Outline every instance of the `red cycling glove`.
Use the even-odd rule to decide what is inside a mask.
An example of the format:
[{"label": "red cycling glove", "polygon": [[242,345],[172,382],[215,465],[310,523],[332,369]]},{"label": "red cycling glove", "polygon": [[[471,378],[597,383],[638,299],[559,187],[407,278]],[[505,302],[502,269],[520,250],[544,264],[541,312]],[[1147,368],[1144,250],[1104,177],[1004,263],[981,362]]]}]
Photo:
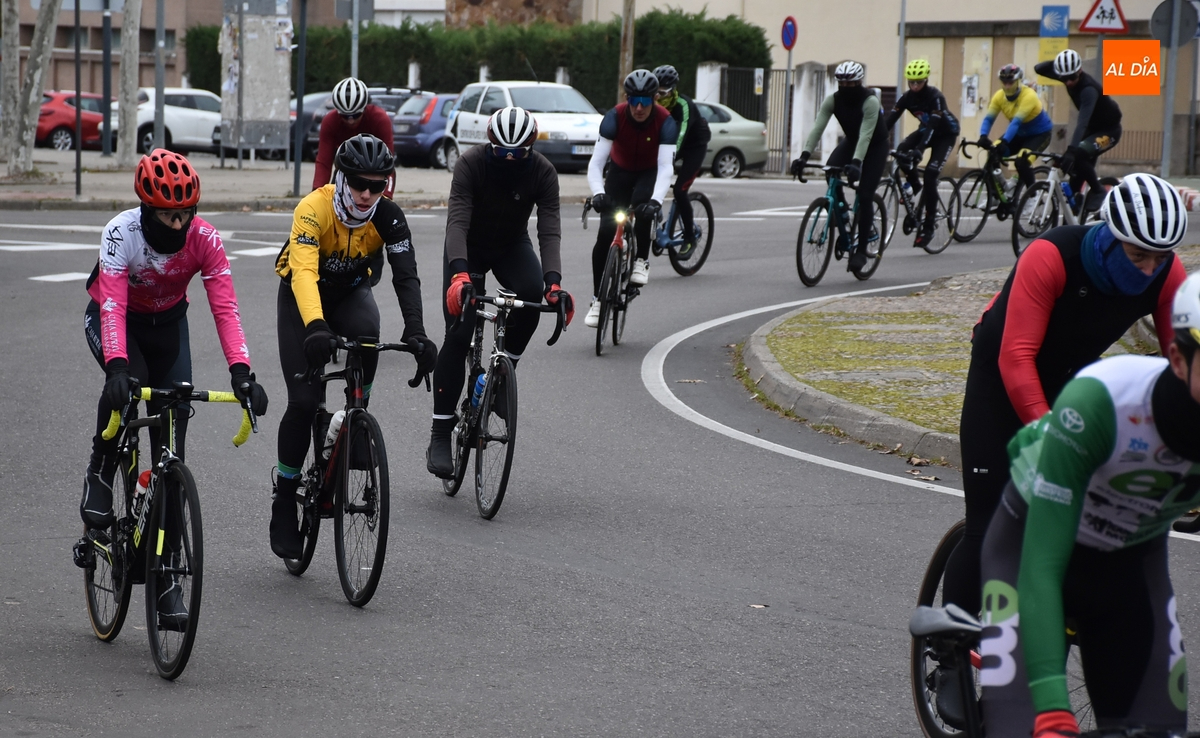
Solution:
[{"label": "red cycling glove", "polygon": [[572,295],[568,292],[562,289],[560,285],[556,283],[547,287],[545,294],[545,300],[548,304],[553,305],[557,304],[560,294],[564,300],[565,316],[565,326],[569,326],[575,311],[574,301]]},{"label": "red cycling glove", "polygon": [[462,314],[464,292],[471,283],[471,279],[469,274],[465,272],[459,272],[453,276],[446,293],[446,307],[451,316],[458,317]]},{"label": "red cycling glove", "polygon": [[1037,715],[1034,723],[1033,738],[1078,738],[1080,733],[1079,727],[1075,717],[1070,711],[1062,710],[1051,710]]}]

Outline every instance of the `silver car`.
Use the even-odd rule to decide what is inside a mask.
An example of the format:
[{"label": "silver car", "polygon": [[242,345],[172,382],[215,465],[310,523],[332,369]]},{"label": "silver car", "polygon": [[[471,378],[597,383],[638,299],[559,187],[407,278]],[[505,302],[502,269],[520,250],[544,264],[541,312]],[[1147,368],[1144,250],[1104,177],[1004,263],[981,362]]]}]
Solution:
[{"label": "silver car", "polygon": [[708,121],[711,131],[711,137],[702,169],[711,169],[713,176],[720,178],[733,178],[748,170],[761,169],[765,166],[768,154],[766,130],[766,124],[744,118],[727,106],[715,103],[697,101],[696,104],[702,116]]}]

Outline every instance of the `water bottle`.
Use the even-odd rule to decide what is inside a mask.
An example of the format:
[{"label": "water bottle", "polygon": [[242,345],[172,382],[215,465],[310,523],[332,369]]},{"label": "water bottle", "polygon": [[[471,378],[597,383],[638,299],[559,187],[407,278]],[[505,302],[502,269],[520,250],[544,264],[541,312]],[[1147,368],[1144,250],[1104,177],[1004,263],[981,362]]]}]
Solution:
[{"label": "water bottle", "polygon": [[906,202],[911,202],[913,197],[913,188],[910,182],[904,181],[902,184],[903,196]]},{"label": "water bottle", "polygon": [[133,504],[133,517],[137,518],[140,514],[141,507],[147,493],[151,477],[151,470],[144,470],[139,476],[135,486]]},{"label": "water bottle", "polygon": [[322,452],[322,458],[327,460],[331,454],[345,416],[345,410],[338,410],[331,418],[328,430],[326,434]]},{"label": "water bottle", "polygon": [[998,178],[1002,177],[1002,169],[998,167],[994,169],[992,173],[993,173],[994,177]]},{"label": "water bottle", "polygon": [[1064,181],[1060,183],[1061,185],[1062,191],[1065,198],[1073,209],[1075,206],[1074,193],[1068,181]]},{"label": "water bottle", "polygon": [[473,390],[471,400],[472,407],[478,407],[481,401],[485,385],[486,385],[486,373],[480,373],[477,377]]}]

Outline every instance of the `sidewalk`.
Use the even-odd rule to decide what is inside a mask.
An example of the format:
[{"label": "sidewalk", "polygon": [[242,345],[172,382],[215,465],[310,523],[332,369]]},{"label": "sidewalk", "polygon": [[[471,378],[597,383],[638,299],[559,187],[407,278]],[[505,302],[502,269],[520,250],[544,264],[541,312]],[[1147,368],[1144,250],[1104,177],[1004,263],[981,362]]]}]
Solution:
[{"label": "sidewalk", "polygon": [[[133,191],[133,171],[116,169],[116,156],[105,158],[97,151],[85,151],[82,155],[81,196],[75,196],[75,151],[60,152],[50,149],[36,149],[34,153],[35,170],[42,176],[18,183],[0,177],[0,210],[124,210],[138,205]],[[201,210],[292,210],[300,199],[292,196],[294,171],[279,161],[243,161],[239,171],[236,159],[226,158],[224,169],[220,168],[220,159],[214,155],[197,153],[188,156],[202,179]],[[445,206],[452,178],[444,169],[398,168],[394,200],[404,207],[428,207]],[[585,175],[560,175],[561,197],[566,201],[580,201],[589,194]],[[301,190],[306,195],[312,182],[314,163],[304,162],[301,169]],[[8,170],[0,163],[0,175]]]}]

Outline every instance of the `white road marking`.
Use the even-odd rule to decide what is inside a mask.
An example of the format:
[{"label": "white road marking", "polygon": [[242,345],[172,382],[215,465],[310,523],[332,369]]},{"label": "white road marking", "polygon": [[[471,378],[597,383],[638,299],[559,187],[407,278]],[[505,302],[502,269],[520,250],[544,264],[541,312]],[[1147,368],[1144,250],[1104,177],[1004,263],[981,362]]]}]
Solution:
[{"label": "white road marking", "polygon": [[804,211],[809,206],[805,205],[792,206],[744,211],[735,213],[735,215],[742,216],[764,216],[789,217],[802,216]]},{"label": "white road marking", "polygon": [[268,256],[278,254],[281,248],[281,244],[276,246],[254,249],[235,250],[231,253],[239,255],[254,257]]},{"label": "white road marking", "polygon": [[276,241],[256,240],[237,238],[223,238],[223,242],[228,243],[240,243],[253,244],[267,246],[274,245],[277,252],[283,245],[283,239]]},{"label": "white road marking", "polygon": [[71,243],[0,240],[0,251],[19,252],[43,252],[66,251],[99,251],[99,244],[81,244]]},{"label": "white road marking", "polygon": [[766,220],[762,217],[714,217],[713,221],[751,221],[756,222]]},{"label": "white road marking", "polygon": [[90,273],[70,272],[66,273],[31,277],[29,279],[34,281],[57,282],[75,281],[87,279],[90,275]]},{"label": "white road marking", "polygon": [[[255,212],[250,214],[254,216],[263,217],[285,217],[289,218],[293,217],[293,213],[289,212]],[[431,214],[404,212],[407,219],[420,218],[437,218],[442,216]],[[430,208],[433,209],[446,209],[444,208]],[[231,213],[234,214],[242,214],[240,213]]]},{"label": "white road marking", "polygon": [[82,233],[102,233],[105,226],[75,225],[22,224],[16,223],[5,223],[1,225],[6,229],[27,230],[51,230],[59,232]]}]

